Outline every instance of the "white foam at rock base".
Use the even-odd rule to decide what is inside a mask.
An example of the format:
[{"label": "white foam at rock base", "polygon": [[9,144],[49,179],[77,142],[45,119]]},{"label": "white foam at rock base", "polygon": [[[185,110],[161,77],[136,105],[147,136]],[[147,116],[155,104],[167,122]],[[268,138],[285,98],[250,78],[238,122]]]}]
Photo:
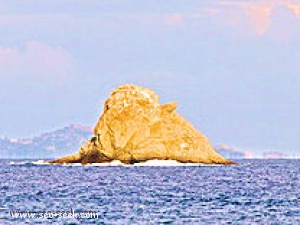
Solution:
[{"label": "white foam at rock base", "polygon": [[[114,161],[107,163],[94,163],[83,165],[85,166],[102,167],[113,167],[117,166],[132,167],[148,167],[146,166],[153,167],[169,167],[190,166],[218,166],[216,165],[210,165],[198,163],[182,163],[175,160],[150,160],[133,164],[125,164],[118,160],[114,160]],[[44,160],[38,160],[36,161],[32,161],[12,162],[14,161],[7,163],[10,165],[47,165],[66,166],[83,166],[81,163],[57,164],[56,163],[52,164],[51,164]]]}]

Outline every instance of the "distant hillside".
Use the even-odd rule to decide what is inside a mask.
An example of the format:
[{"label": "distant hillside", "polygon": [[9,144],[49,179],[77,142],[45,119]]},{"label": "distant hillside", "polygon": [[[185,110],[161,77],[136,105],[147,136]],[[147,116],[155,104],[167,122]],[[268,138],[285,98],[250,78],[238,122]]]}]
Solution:
[{"label": "distant hillside", "polygon": [[224,157],[228,159],[244,159],[251,158],[251,154],[249,152],[240,150],[241,149],[232,148],[226,145],[220,145],[222,146],[217,146],[216,145],[215,150]]},{"label": "distant hillside", "polygon": [[[93,136],[92,132],[92,128],[83,126],[75,125],[70,125],[70,126],[51,132],[41,134],[41,135],[31,139],[0,138],[0,158],[40,158],[38,159],[47,158],[57,158],[77,152],[81,146],[85,144],[85,142]],[[216,151],[226,158],[231,159],[237,159],[250,158],[249,153],[229,147],[225,145],[215,147]]]},{"label": "distant hillside", "polygon": [[30,139],[22,139],[4,138],[0,138],[0,158],[55,158],[77,152],[79,150],[80,146],[84,144],[87,140],[93,136],[92,132],[92,128],[76,125],[70,125],[70,126],[51,132],[45,133],[37,137]]}]

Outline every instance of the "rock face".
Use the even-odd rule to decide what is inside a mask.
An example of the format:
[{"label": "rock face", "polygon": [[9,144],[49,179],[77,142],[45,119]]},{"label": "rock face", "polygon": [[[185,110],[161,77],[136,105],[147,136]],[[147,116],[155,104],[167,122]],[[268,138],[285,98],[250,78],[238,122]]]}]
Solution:
[{"label": "rock face", "polygon": [[174,102],[161,105],[158,97],[155,92],[149,89],[133,85],[123,85],[115,89],[105,103],[103,113],[99,119],[94,129],[94,137],[83,146],[78,153],[52,161],[51,163],[94,163],[109,162],[115,160],[119,160],[125,163],[134,163],[153,159],[174,160],[181,162],[203,163],[210,164],[233,164],[219,155],[212,147],[208,139],[197,131],[191,124],[175,111],[178,105]]}]

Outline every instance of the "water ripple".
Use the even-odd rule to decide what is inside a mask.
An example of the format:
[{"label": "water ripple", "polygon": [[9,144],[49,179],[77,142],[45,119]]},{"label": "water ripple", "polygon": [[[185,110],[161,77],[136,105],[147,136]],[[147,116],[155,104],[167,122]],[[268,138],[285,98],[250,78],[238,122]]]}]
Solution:
[{"label": "water ripple", "polygon": [[[238,166],[207,166],[137,167],[49,166],[34,164],[15,164],[11,165],[3,159],[0,163],[0,224],[132,224],[300,224],[300,174],[300,160],[240,160]],[[9,214],[9,210],[58,211],[67,211],[71,209],[78,211],[98,211],[99,219],[13,219]]]}]

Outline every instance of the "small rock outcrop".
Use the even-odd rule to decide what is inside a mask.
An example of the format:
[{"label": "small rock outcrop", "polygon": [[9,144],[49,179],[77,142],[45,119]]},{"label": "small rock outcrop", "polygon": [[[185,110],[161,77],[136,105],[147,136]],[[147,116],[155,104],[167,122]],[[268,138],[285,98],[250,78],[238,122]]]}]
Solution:
[{"label": "small rock outcrop", "polygon": [[132,164],[138,162],[155,159],[168,160],[176,160],[180,162],[189,163],[222,164],[233,164],[221,156],[213,149],[208,139],[197,131],[189,122],[176,112],[177,104],[173,102],[161,105],[158,96],[152,90],[134,85],[122,85],[115,89],[106,101],[104,106],[104,110],[94,129],[94,137],[83,146],[78,153],[52,161],[50,163],[80,163],[84,164],[91,163],[95,163],[110,162],[114,160],[119,160],[124,163]]}]

